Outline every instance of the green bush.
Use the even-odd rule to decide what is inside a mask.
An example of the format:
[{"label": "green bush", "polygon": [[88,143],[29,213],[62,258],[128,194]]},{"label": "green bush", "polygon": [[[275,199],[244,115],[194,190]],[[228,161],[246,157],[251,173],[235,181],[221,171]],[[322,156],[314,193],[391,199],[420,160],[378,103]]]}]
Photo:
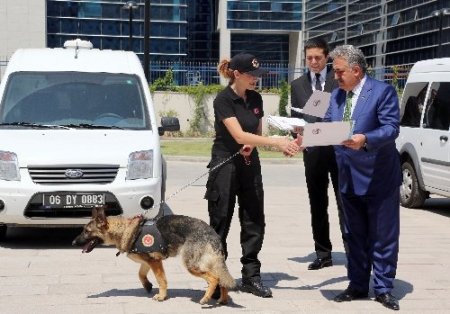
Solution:
[{"label": "green bush", "polygon": [[157,79],[151,84],[150,85],[150,90],[151,92],[158,91],[173,91],[177,88],[174,84],[173,75],[173,71],[171,68],[165,73],[164,77],[161,77]]}]

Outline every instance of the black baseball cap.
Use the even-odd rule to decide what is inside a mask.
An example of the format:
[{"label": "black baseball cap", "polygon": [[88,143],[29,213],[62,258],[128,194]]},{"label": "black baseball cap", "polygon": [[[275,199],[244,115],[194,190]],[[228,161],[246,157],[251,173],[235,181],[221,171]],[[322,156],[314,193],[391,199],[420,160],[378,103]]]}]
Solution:
[{"label": "black baseball cap", "polygon": [[233,70],[237,70],[242,73],[247,73],[254,76],[258,77],[267,73],[269,71],[261,68],[259,62],[255,56],[251,54],[247,53],[239,53],[232,58],[230,62],[229,68]]}]

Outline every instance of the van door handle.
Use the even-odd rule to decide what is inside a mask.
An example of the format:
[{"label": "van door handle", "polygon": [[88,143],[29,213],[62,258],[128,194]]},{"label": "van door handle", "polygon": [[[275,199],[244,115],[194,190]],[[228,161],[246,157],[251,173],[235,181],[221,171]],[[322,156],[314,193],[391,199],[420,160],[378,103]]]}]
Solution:
[{"label": "van door handle", "polygon": [[440,141],[443,142],[447,142],[448,140],[448,136],[443,135],[441,136],[440,137]]}]

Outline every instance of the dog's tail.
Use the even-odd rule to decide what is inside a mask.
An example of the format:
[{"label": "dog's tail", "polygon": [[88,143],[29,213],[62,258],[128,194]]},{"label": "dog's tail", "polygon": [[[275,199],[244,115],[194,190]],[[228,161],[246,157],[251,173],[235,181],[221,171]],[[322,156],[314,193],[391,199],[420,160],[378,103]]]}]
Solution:
[{"label": "dog's tail", "polygon": [[230,289],[234,289],[236,286],[236,282],[229,272],[224,260],[218,266],[216,270],[219,278],[219,285],[225,288]]}]

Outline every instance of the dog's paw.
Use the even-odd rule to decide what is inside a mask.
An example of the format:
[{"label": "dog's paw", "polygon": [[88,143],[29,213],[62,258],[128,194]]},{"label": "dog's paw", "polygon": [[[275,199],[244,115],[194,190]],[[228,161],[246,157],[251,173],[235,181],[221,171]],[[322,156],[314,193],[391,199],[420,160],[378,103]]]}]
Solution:
[{"label": "dog's paw", "polygon": [[143,286],[145,290],[149,293],[151,293],[153,285],[152,287],[152,283],[148,282],[145,283],[143,283]]},{"label": "dog's paw", "polygon": [[207,304],[208,303],[210,299],[206,297],[203,297],[200,301],[199,303],[202,305]]},{"label": "dog's paw", "polygon": [[228,299],[226,298],[224,299],[220,298],[217,300],[217,304],[224,305],[228,304]]},{"label": "dog's paw", "polygon": [[157,301],[161,302],[167,299],[167,295],[155,294],[157,295],[154,295],[152,299]]}]

